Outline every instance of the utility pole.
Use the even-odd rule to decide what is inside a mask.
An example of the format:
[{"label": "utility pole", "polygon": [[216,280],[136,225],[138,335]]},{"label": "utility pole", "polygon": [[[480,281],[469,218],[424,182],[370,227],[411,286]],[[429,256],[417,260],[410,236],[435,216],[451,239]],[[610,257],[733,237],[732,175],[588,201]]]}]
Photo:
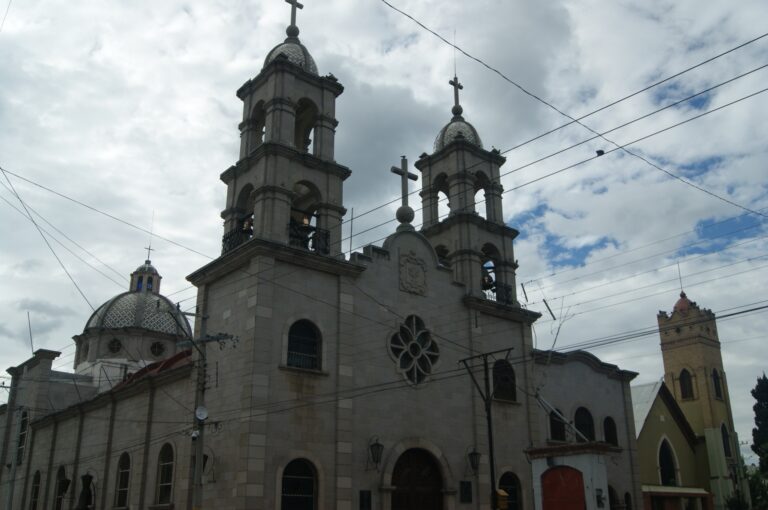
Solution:
[{"label": "utility pole", "polygon": [[[203,486],[202,478],[204,466],[204,455],[205,421],[208,417],[208,413],[205,403],[205,395],[207,375],[207,366],[206,345],[210,342],[218,342],[222,347],[225,341],[232,340],[235,344],[240,340],[236,337],[225,333],[207,335],[207,316],[196,311],[195,313],[181,312],[185,315],[201,319],[200,338],[196,339],[190,339],[189,343],[196,349],[199,355],[199,362],[197,370],[196,392],[194,418],[195,428],[192,433],[192,438],[195,443],[194,456],[193,490],[192,505],[193,510],[202,510]],[[179,347],[186,346],[187,342],[180,342]]]},{"label": "utility pole", "polygon": [[[480,395],[483,400],[485,407],[487,425],[489,456],[491,491],[491,509],[494,510],[498,509],[497,500],[495,462],[492,419],[492,413],[493,393],[491,389],[490,383],[488,363],[488,358],[496,354],[505,353],[505,360],[508,356],[512,348],[508,348],[480,354],[460,360],[467,370]],[[484,377],[484,389],[482,389],[470,367],[468,362],[481,357],[483,361]]]}]

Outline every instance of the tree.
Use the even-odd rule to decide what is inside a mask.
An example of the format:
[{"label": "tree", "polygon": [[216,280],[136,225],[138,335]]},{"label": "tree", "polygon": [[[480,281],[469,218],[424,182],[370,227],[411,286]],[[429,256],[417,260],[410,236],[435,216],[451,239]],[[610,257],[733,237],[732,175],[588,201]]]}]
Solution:
[{"label": "tree", "polygon": [[768,480],[763,477],[759,471],[755,470],[749,473],[748,478],[753,507],[754,510],[768,510]]},{"label": "tree", "polygon": [[764,475],[768,475],[768,379],[764,372],[762,377],[757,379],[757,384],[751,391],[752,396],[757,400],[753,408],[755,415],[755,427],[752,432],[753,442],[751,448],[759,456],[759,470]]}]

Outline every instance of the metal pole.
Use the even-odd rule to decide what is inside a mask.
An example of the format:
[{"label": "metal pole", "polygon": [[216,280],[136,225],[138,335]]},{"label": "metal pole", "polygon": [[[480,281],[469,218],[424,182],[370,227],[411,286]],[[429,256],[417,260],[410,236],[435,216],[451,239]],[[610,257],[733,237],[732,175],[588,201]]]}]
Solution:
[{"label": "metal pole", "polygon": [[[198,435],[195,441],[195,460],[193,486],[193,510],[202,510],[203,488],[202,477],[204,465],[203,461],[204,451],[204,437],[205,427],[204,420],[199,419],[195,414],[195,422],[197,426]],[[206,354],[206,342],[204,341],[206,332],[206,316],[203,314],[201,318],[200,338],[204,340],[199,342],[198,351],[200,355],[200,362],[197,373],[196,405],[195,411],[205,403],[206,365],[207,361]]]},{"label": "metal pole", "polygon": [[492,416],[492,405],[493,399],[490,390],[490,386],[488,364],[488,355],[483,355],[484,367],[485,402],[488,433],[489,453],[491,492],[491,510],[497,510],[497,504],[496,481],[495,466],[495,461],[493,435]]}]

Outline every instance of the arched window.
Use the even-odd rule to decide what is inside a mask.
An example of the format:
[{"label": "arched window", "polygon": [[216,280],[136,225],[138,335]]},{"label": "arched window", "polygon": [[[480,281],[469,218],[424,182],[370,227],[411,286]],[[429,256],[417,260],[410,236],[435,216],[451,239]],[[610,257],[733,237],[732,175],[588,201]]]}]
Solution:
[{"label": "arched window", "polygon": [[30,496],[30,503],[29,510],[37,510],[38,505],[40,488],[41,482],[41,476],[40,471],[36,471],[34,475],[31,487]]},{"label": "arched window", "polygon": [[64,499],[71,481],[66,478],[66,472],[64,467],[60,466],[57,472],[54,494],[54,510],[62,510]]},{"label": "arched window", "polygon": [[475,193],[474,198],[475,212],[483,218],[488,219],[492,217],[492,204],[490,200],[488,200],[488,193],[491,186],[491,183],[487,176],[482,172],[477,172],[475,175]]},{"label": "arched window", "polygon": [[723,398],[723,394],[720,376],[717,370],[713,368],[712,375],[712,381],[715,394],[716,398],[721,399]]},{"label": "arched window", "polygon": [[610,417],[605,417],[603,425],[605,442],[615,446],[618,446],[617,428],[614,420]]},{"label": "arched window", "polygon": [[677,470],[672,449],[667,440],[666,439],[662,441],[659,449],[658,460],[661,485],[668,486],[677,486],[676,473]]},{"label": "arched window", "polygon": [[301,152],[309,152],[313,147],[312,135],[318,115],[318,109],[310,99],[302,98],[297,102],[295,117],[294,146]]},{"label": "arched window", "polygon": [[632,510],[632,498],[629,492],[626,492],[624,496],[624,500],[625,510]]},{"label": "arched window", "polygon": [[732,452],[731,448],[729,435],[727,427],[723,423],[721,426],[721,433],[724,451],[726,457],[732,457]]},{"label": "arched window", "polygon": [[513,368],[509,362],[505,360],[497,360],[493,366],[493,398],[501,400],[516,401],[516,385],[515,374]]},{"label": "arched window", "polygon": [[174,454],[172,446],[167,443],[161,448],[158,458],[157,477],[156,500],[156,504],[169,504],[172,502],[174,470]]},{"label": "arched window", "polygon": [[141,291],[143,287],[143,276],[138,276],[137,280],[136,291]]},{"label": "arched window", "polygon": [[508,496],[508,510],[518,510],[522,508],[521,492],[519,479],[513,472],[505,472],[501,477],[498,484],[498,488],[505,491]]},{"label": "arched window", "polygon": [[618,509],[619,505],[619,501],[618,496],[614,488],[609,484],[608,489],[609,509],[614,510]]},{"label": "arched window", "polygon": [[299,320],[292,325],[289,330],[288,341],[287,364],[288,366],[306,369],[320,369],[321,339],[320,333],[313,323],[307,320]]},{"label": "arched window", "polygon": [[20,465],[23,461],[28,432],[28,414],[26,411],[22,411],[21,416],[17,440],[17,449],[16,464]]},{"label": "arched window", "polygon": [[564,421],[557,414],[563,415],[559,409],[555,411],[550,412],[549,418],[550,428],[550,439],[557,441],[566,441],[566,425]]},{"label": "arched window", "polygon": [[153,278],[152,276],[148,276],[147,281],[147,290],[150,291],[153,289]]},{"label": "arched window", "polygon": [[445,220],[450,215],[451,211],[449,196],[449,186],[447,180],[447,176],[444,174],[440,174],[434,179],[432,188],[435,198],[435,206],[434,211],[436,223]]},{"label": "arched window", "polygon": [[683,369],[680,374],[679,379],[681,399],[691,399],[694,397],[693,390],[692,380],[690,372],[686,369]]},{"label": "arched window", "polygon": [[310,462],[304,459],[295,459],[286,466],[283,472],[282,479],[281,502],[281,510],[315,510],[317,506],[317,477],[315,468]]},{"label": "arched window", "polygon": [[[593,417],[587,409],[583,407],[579,407],[576,411],[574,420],[574,424],[577,430],[589,441],[595,441],[595,433]],[[582,442],[585,441],[580,435],[577,439]]]},{"label": "arched window", "polygon": [[115,508],[124,508],[128,507],[128,501],[131,463],[129,453],[123,453],[120,457],[118,462],[115,495]]}]

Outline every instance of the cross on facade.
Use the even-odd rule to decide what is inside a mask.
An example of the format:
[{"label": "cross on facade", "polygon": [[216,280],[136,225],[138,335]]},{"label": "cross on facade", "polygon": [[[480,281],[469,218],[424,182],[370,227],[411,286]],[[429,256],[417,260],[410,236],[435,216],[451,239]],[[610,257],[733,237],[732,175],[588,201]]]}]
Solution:
[{"label": "cross on facade", "polygon": [[454,76],[454,79],[449,81],[449,83],[454,89],[454,102],[455,102],[454,106],[460,106],[459,103],[459,90],[463,89],[463,85],[461,84],[456,76]]},{"label": "cross on facade", "polygon": [[298,0],[285,0],[287,4],[288,3],[291,4],[292,8],[291,9],[291,24],[292,26],[296,26],[296,12],[297,8],[302,9],[303,8],[303,4],[299,3]]},{"label": "cross on facade", "polygon": [[402,155],[401,160],[401,167],[392,167],[390,172],[401,176],[402,196],[402,207],[408,207],[408,179],[416,181],[419,177],[415,174],[408,172],[408,165],[406,157]]}]

